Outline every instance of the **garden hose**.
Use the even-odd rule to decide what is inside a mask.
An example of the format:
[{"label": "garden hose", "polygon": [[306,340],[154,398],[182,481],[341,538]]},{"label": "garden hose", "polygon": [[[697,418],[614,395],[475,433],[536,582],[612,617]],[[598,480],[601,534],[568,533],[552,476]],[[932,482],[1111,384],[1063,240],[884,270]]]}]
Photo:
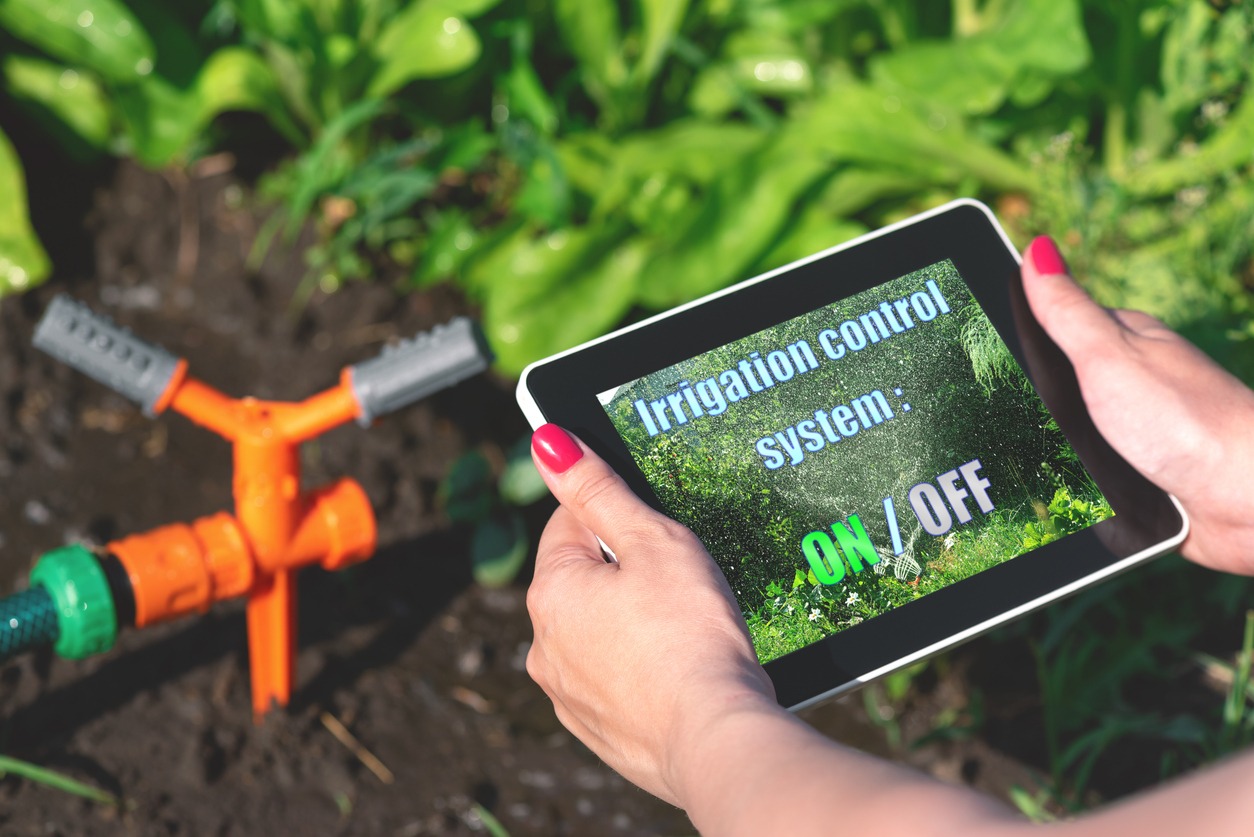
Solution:
[{"label": "garden hose", "polygon": [[23,652],[55,643],[60,633],[55,602],[45,588],[41,586],[21,592],[0,600],[0,663]]},{"label": "garden hose", "polygon": [[109,569],[117,561],[110,556],[100,559],[85,547],[74,545],[51,551],[40,558],[30,576],[30,589],[0,600],[0,662],[26,651],[49,645],[63,658],[78,659],[108,650],[114,644],[120,623],[126,623],[129,599],[129,584],[124,574]]}]

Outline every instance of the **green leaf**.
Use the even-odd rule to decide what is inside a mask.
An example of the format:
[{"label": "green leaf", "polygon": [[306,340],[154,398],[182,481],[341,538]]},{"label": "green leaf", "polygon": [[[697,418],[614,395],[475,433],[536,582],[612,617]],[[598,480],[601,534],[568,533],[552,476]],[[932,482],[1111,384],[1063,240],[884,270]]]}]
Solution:
[{"label": "green leaf", "polygon": [[22,291],[39,284],[49,275],[51,264],[32,228],[27,213],[25,182],[20,162],[7,137],[0,131],[0,298],[9,293]]},{"label": "green leaf", "polygon": [[622,58],[622,48],[618,20],[618,8],[614,0],[554,0],[552,7],[559,34],[578,62],[590,95],[604,106],[611,92],[621,87],[627,81],[627,69]]},{"label": "green leaf", "polygon": [[232,5],[245,33],[259,40],[272,40],[291,45],[299,41],[302,35],[308,31],[304,19],[308,17],[308,10],[305,4],[288,0],[232,0]]},{"label": "green leaf", "polygon": [[1038,86],[1031,95],[1042,96],[1038,81],[1042,75],[1055,80],[1076,73],[1092,59],[1078,0],[1020,0],[1006,6],[1004,15],[976,35],[943,41],[920,41],[877,57],[870,68],[873,79],[890,91],[902,90],[968,114],[986,114],[996,110],[1015,86],[1030,81]]},{"label": "green leaf", "polygon": [[530,505],[548,495],[548,489],[535,466],[530,453],[530,437],[526,436],[518,441],[509,451],[505,468],[500,478],[498,486],[501,497],[508,503],[519,506]]},{"label": "green leaf", "polygon": [[143,79],[153,72],[156,56],[152,41],[139,22],[124,5],[116,0],[0,0],[0,26],[18,38],[71,65],[86,68],[113,82],[131,82]]},{"label": "green leaf", "polygon": [[696,113],[707,118],[718,117],[758,101],[756,97],[796,98],[812,92],[814,84],[812,69],[809,61],[795,53],[773,51],[744,55],[735,59],[710,63],[697,74],[689,93],[689,104]]},{"label": "green leaf", "polygon": [[57,790],[104,804],[119,806],[122,801],[106,792],[73,779],[55,771],[24,761],[6,756],[0,756],[0,777],[12,774]]},{"label": "green leaf", "polygon": [[639,87],[647,85],[654,77],[659,69],[674,36],[678,33],[688,7],[689,0],[638,0],[642,18],[642,45],[640,55],[632,69],[633,82]]},{"label": "green leaf", "polygon": [[156,72],[142,83],[118,86],[113,93],[137,159],[147,165],[159,167],[184,157],[212,120],[223,111],[238,110],[260,112],[290,141],[298,145],[304,145],[304,134],[290,118],[273,72],[259,55],[244,47],[225,47],[214,53],[187,86],[181,85]]},{"label": "green leaf", "polygon": [[17,100],[32,104],[64,126],[80,141],[96,151],[105,151],[112,136],[110,106],[99,84],[92,76],[42,59],[14,54],[3,59],[3,72],[8,90]]},{"label": "green leaf", "polygon": [[809,103],[788,125],[808,154],[822,153],[840,161],[853,162],[916,177],[930,184],[958,183],[972,177],[991,189],[1030,191],[1036,186],[1036,176],[1030,168],[999,149],[972,136],[957,114],[933,108],[925,99],[912,99],[904,92],[899,96],[850,80],[835,86]]},{"label": "green leaf", "polygon": [[212,54],[200,72],[196,84],[199,100],[198,131],[219,114],[228,111],[248,111],[260,113],[288,140],[299,147],[305,143],[304,134],[290,118],[275,76],[267,63],[255,51],[242,47],[225,47]]},{"label": "green leaf", "polygon": [[1124,186],[1134,195],[1167,195],[1187,187],[1202,184],[1254,162],[1254,86],[1250,86],[1230,117],[1217,131],[1198,146],[1194,152],[1161,159],[1132,170]]},{"label": "green leaf", "polygon": [[309,128],[316,129],[322,127],[325,121],[313,97],[318,91],[310,89],[314,82],[313,76],[302,59],[309,57],[294,49],[271,41],[264,44],[265,58],[275,76],[276,83],[281,91],[290,110],[301,123]]},{"label": "green leaf", "polygon": [[601,132],[577,135],[560,143],[557,150],[563,167],[575,188],[593,197],[595,201],[591,214],[594,219],[613,217],[626,205],[648,197],[650,192],[663,190],[670,183],[689,183],[695,186],[706,185],[735,165],[736,160],[762,144],[766,135],[761,129],[741,124],[690,119],[676,121],[658,130],[633,134],[616,143]]},{"label": "green leaf", "polygon": [[967,113],[980,114],[992,112],[1004,101],[1013,77],[1005,74],[997,61],[991,59],[987,49],[974,45],[946,41],[915,43],[901,50],[884,55],[872,64],[872,77],[887,90],[908,90]]},{"label": "green leaf", "polygon": [[288,232],[293,235],[307,217],[319,195],[339,181],[343,174],[333,163],[344,139],[357,127],[368,122],[384,112],[386,104],[378,100],[364,99],[348,107],[331,122],[326,125],[314,146],[299,158],[295,173],[295,180],[287,201]]},{"label": "green leaf", "polygon": [[479,57],[481,50],[479,38],[467,22],[439,0],[418,0],[393,18],[383,30],[374,49],[380,67],[368,85],[367,96],[384,98],[414,79],[440,77],[455,74],[471,66]]},{"label": "green leaf", "polygon": [[821,154],[802,153],[791,137],[772,143],[737,160],[731,160],[727,170],[700,196],[686,224],[681,224],[645,270],[640,296],[647,305],[662,308],[695,298],[747,277],[748,271],[776,237],[792,212],[800,194],[831,166]]},{"label": "green leaf", "polygon": [[480,288],[484,299],[483,325],[497,356],[498,368],[508,374],[518,374],[528,363],[596,336],[617,325],[632,304],[649,248],[645,240],[629,238],[627,225],[620,223],[566,229],[539,238],[524,227],[469,269],[468,284]]},{"label": "green leaf", "polygon": [[199,102],[195,90],[181,88],[164,78],[154,74],[143,83],[119,86],[114,91],[114,100],[124,124],[136,158],[146,165],[153,167],[165,166],[184,154],[190,144],[199,134]]},{"label": "green leaf", "polygon": [[696,76],[689,91],[688,103],[693,112],[700,116],[710,119],[721,117],[734,111],[743,101],[745,93],[739,84],[732,67],[725,63],[720,62],[707,65]]},{"label": "green leaf", "polygon": [[174,3],[164,0],[120,0],[133,13],[155,46],[155,65],[153,73],[162,75],[180,87],[190,87],[207,57],[201,47],[205,40],[194,30]]},{"label": "green leaf", "polygon": [[498,515],[477,524],[472,535],[471,548],[472,570],[475,580],[483,586],[497,588],[506,586],[513,582],[527,558],[529,547],[525,524],[519,514],[512,512],[505,515]]},{"label": "green leaf", "polygon": [[470,451],[459,458],[453,465],[437,489],[437,498],[451,521],[458,522],[474,522],[482,520],[489,514],[493,500],[491,467],[482,454],[477,451]]},{"label": "green leaf", "polygon": [[435,217],[422,244],[421,253],[410,280],[414,287],[423,288],[454,275],[474,252],[480,240],[479,233],[467,215],[456,210],[445,210]]},{"label": "green leaf", "polygon": [[521,116],[533,124],[542,135],[551,136],[556,132],[558,125],[557,111],[539,76],[526,56],[516,57],[509,72],[501,79],[501,90],[505,97],[511,118]]},{"label": "green leaf", "polygon": [[1057,817],[1045,806],[1049,799],[1049,793],[1047,789],[1040,789],[1034,795],[1018,784],[1010,788],[1009,795],[1013,803],[1020,812],[1035,823],[1046,823],[1056,821]]},{"label": "green leaf", "polygon": [[775,31],[748,28],[731,34],[721,49],[721,63],[735,80],[740,89],[775,97],[791,96],[809,91],[813,85],[812,67],[807,52],[795,38]]},{"label": "green leaf", "polygon": [[882,169],[858,168],[847,168],[839,172],[826,183],[816,200],[830,214],[836,217],[850,216],[865,209],[871,204],[889,197],[916,195],[928,183],[917,175],[905,173],[895,167]]},{"label": "green leaf", "polygon": [[565,227],[569,220],[570,198],[569,185],[553,144],[547,138],[536,135],[525,150],[526,177],[523,186],[516,195],[513,209],[516,214],[528,221],[535,221],[547,229]]}]

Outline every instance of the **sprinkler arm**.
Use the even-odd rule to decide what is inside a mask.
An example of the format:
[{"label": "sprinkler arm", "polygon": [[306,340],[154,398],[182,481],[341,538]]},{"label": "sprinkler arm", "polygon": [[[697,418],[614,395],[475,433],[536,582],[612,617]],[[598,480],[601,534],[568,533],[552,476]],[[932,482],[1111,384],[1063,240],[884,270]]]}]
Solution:
[{"label": "sprinkler arm", "polygon": [[[36,347],[139,404],[146,414],[153,417],[170,407],[228,439],[232,438],[231,399],[208,385],[187,377],[188,364],[157,345],[149,343],[63,294],[54,299],[37,326],[32,342]],[[354,417],[362,426],[486,369],[492,354],[481,334],[467,318],[459,317],[445,325],[385,348],[379,356],[344,369],[338,386],[296,405],[283,405],[289,432],[294,440],[306,441]]]},{"label": "sprinkler arm", "polygon": [[370,557],[376,546],[375,518],[367,497],[357,482],[346,478],[312,491],[301,491],[298,445],[354,418],[367,427],[373,420],[485,369],[492,356],[472,323],[464,317],[385,350],[379,357],[343,369],[338,385],[297,404],[230,397],[189,375],[187,363],[65,297],[56,298],[35,331],[34,345],[139,403],[150,416],[171,408],[233,443],[235,515],[220,513],[186,524],[174,524],[108,544],[104,550],[119,561],[129,582],[136,628],[209,608],[215,602],[246,595],[254,713],[259,718],[275,704],[286,705],[291,695],[295,661],[296,570],[315,562],[332,571]]}]

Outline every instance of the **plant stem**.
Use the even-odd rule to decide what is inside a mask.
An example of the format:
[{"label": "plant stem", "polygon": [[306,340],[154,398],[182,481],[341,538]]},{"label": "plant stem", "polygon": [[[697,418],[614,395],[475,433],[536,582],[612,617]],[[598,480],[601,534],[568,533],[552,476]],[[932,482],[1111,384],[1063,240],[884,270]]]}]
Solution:
[{"label": "plant stem", "polygon": [[1042,699],[1041,705],[1046,743],[1051,776],[1051,785],[1057,795],[1061,783],[1061,769],[1056,719],[1054,709],[1056,703],[1049,671],[1044,652],[1038,643],[1033,642],[1032,647]]},{"label": "plant stem", "polygon": [[20,760],[5,756],[0,756],[0,777],[8,772],[40,784],[104,804],[118,805],[121,801],[111,794],[80,782],[48,769]]},{"label": "plant stem", "polygon": [[1247,714],[1248,690],[1254,653],[1254,611],[1247,611],[1241,652],[1238,657],[1233,673],[1233,682],[1224,706],[1224,733],[1220,752],[1229,752],[1239,747],[1242,743],[1244,722]]}]

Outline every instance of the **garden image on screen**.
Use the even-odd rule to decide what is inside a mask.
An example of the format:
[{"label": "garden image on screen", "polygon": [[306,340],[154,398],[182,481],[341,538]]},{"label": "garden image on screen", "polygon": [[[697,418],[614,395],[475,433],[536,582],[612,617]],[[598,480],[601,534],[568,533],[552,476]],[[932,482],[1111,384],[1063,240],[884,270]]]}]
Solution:
[{"label": "garden image on screen", "polygon": [[761,660],[769,661],[1113,515],[1112,510],[1076,457],[1017,363],[950,261],[943,261],[599,394],[599,400],[667,512],[699,535],[732,585]]}]

